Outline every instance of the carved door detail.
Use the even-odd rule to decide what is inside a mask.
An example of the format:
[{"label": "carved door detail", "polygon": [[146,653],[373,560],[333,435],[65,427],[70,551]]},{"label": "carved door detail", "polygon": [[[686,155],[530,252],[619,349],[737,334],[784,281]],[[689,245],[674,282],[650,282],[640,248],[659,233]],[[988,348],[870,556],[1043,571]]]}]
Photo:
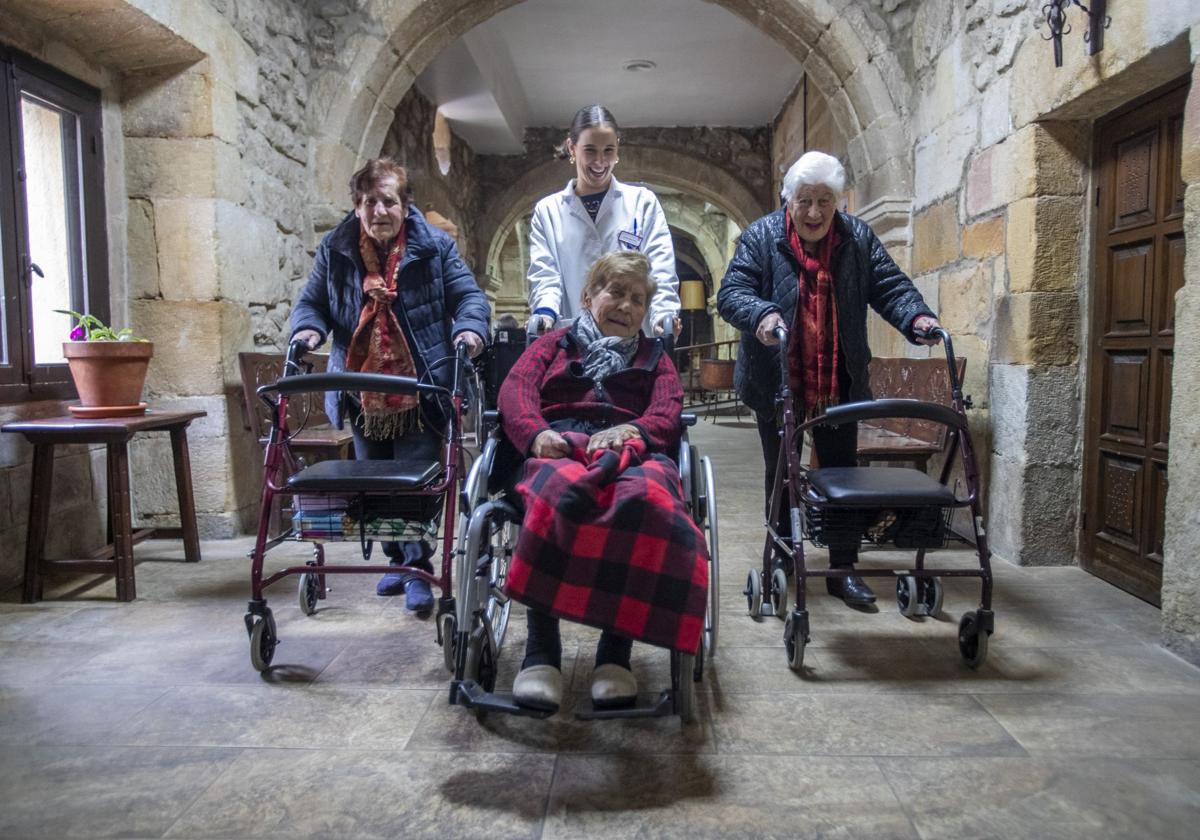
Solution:
[{"label": "carved door detail", "polygon": [[1083,538],[1083,566],[1090,572],[1156,605],[1160,602],[1164,513],[1166,495],[1175,294],[1183,284],[1183,219],[1180,153],[1186,86],[1179,86],[1155,99],[1098,124],[1096,133],[1097,209],[1086,417]]}]

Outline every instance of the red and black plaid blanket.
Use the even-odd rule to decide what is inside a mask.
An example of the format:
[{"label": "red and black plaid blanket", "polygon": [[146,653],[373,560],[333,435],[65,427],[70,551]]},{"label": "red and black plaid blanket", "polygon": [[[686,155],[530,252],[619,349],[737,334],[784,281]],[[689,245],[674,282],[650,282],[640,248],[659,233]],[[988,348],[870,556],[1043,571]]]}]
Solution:
[{"label": "red and black plaid blanket", "polygon": [[574,450],[572,458],[527,460],[518,490],[525,502],[525,517],[507,579],[507,592],[512,598],[557,617],[598,627],[639,641],[695,654],[703,630],[708,582],[708,552],[704,539],[685,508],[679,472],[670,460],[658,454],[642,461],[646,445],[640,440],[629,440],[620,452],[595,453],[594,461],[585,454],[587,435],[565,433]]}]

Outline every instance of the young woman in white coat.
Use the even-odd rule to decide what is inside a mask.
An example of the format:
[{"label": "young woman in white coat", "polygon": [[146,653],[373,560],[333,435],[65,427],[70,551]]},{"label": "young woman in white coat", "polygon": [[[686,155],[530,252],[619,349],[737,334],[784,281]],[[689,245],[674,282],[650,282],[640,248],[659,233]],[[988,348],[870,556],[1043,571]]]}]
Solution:
[{"label": "young woman in white coat", "polygon": [[528,275],[531,328],[540,333],[576,316],[581,306],[581,294],[588,271],[600,256],[614,250],[639,250],[648,257],[657,291],[652,300],[642,329],[647,336],[662,335],[665,326],[677,335],[680,330],[678,284],[672,240],[661,206],[651,190],[618,181],[612,174],[618,160],[620,130],[611,112],[599,104],[581,108],[572,121],[567,139],[559,151],[560,157],[568,157],[575,167],[575,175],[562,191],[546,196],[537,203],[532,216],[529,245],[530,265]]}]

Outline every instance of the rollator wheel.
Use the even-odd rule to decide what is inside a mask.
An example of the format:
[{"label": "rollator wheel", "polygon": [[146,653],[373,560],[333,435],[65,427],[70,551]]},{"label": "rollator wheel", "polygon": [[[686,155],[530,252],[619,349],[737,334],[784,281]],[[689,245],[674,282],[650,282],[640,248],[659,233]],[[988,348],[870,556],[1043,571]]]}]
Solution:
[{"label": "rollator wheel", "polygon": [[799,626],[794,620],[793,614],[789,612],[785,618],[784,639],[789,668],[798,674],[803,672],[804,653],[807,642],[803,635]]},{"label": "rollator wheel", "polygon": [[456,618],[453,612],[449,612],[442,615],[439,620],[439,631],[443,652],[444,665],[452,675],[455,671],[457,655],[457,629]]},{"label": "rollator wheel", "polygon": [[940,613],[942,607],[944,592],[939,578],[929,578],[921,580],[920,599],[921,615],[935,616]]},{"label": "rollator wheel", "polygon": [[919,614],[921,606],[920,596],[921,590],[918,579],[914,576],[903,576],[896,579],[896,599],[898,608],[901,614],[912,619]]},{"label": "rollator wheel", "polygon": [[696,709],[695,685],[693,677],[695,665],[695,657],[689,654],[677,653],[672,657],[676,665],[676,672],[673,676],[675,681],[674,692],[675,710],[684,725],[694,723],[696,715]]},{"label": "rollator wheel", "polygon": [[746,587],[743,593],[746,596],[749,616],[757,618],[761,615],[762,599],[762,585],[759,572],[753,569],[748,573]]},{"label": "rollator wheel", "polygon": [[259,672],[263,672],[269,667],[278,643],[275,624],[271,611],[267,608],[263,615],[254,618],[250,636],[250,654],[252,666]]},{"label": "rollator wheel", "polygon": [[777,568],[772,572],[770,594],[770,601],[775,615],[783,618],[787,610],[789,596],[787,576],[782,568]]},{"label": "rollator wheel", "polygon": [[320,594],[320,576],[314,573],[304,573],[299,576],[298,591],[298,600],[301,611],[309,617],[315,613]]},{"label": "rollator wheel", "polygon": [[977,612],[972,611],[963,614],[959,622],[958,641],[960,653],[965,663],[972,668],[976,668],[983,663],[986,658],[988,645],[988,633],[981,630],[980,624]]}]

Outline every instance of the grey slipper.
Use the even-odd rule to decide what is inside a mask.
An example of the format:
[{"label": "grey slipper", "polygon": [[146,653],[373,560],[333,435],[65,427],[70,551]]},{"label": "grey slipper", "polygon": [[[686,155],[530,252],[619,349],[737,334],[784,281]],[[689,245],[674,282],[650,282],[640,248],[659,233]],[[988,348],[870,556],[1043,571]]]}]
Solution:
[{"label": "grey slipper", "polygon": [[634,702],[637,696],[637,681],[631,670],[615,664],[605,664],[597,667],[592,671],[591,694],[593,704],[598,708],[628,705]]},{"label": "grey slipper", "polygon": [[521,670],[514,681],[513,690],[514,701],[520,705],[536,709],[554,712],[558,710],[562,694],[562,675],[560,670],[551,665],[535,665]]}]

